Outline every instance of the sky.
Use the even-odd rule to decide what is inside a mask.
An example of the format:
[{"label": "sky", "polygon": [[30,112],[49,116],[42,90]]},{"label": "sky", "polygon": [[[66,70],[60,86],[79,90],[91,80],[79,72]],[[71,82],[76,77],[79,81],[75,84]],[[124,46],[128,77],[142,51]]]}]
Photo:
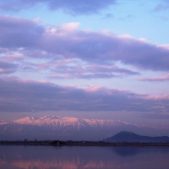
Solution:
[{"label": "sky", "polygon": [[50,115],[54,115],[60,117],[70,117],[118,120],[124,121],[128,123],[164,130],[169,136],[169,36],[169,1],[165,0],[140,0],[136,1],[132,0],[73,0],[0,0],[0,119],[3,121],[15,120],[26,116],[30,117],[34,116],[39,117]]}]

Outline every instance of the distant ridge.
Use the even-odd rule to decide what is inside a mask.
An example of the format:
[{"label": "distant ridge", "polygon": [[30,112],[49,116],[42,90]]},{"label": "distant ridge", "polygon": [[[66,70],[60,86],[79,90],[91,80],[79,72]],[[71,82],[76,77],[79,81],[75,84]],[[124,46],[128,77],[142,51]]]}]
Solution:
[{"label": "distant ridge", "polygon": [[109,135],[116,133],[124,128],[127,130],[133,129],[136,131],[142,130],[143,129],[135,125],[128,123],[124,121],[117,121],[106,119],[84,118],[80,118],[71,116],[67,117],[61,117],[48,115],[46,116],[35,117],[33,116],[28,116],[13,120],[14,121],[1,121],[0,119],[0,140],[21,140],[25,139],[32,140],[36,139],[41,140],[80,140],[89,140],[96,141],[101,140]]},{"label": "distant ridge", "polygon": [[104,139],[105,142],[142,142],[146,143],[151,142],[156,143],[160,142],[159,143],[169,142],[169,138],[168,136],[154,137],[139,135],[135,133],[126,131],[122,131],[111,137]]}]

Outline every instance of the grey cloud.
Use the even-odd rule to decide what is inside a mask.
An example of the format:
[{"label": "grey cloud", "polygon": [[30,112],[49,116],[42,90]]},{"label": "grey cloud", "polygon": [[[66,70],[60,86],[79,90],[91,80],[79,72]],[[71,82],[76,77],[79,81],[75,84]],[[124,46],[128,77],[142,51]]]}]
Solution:
[{"label": "grey cloud", "polygon": [[139,79],[142,81],[156,82],[165,82],[169,81],[169,74],[165,74],[160,76],[155,77],[151,77]]},{"label": "grey cloud", "polygon": [[106,1],[100,0],[70,0],[35,0],[9,0],[5,1],[5,2],[1,0],[0,2],[0,6],[1,10],[12,10],[14,11],[21,10],[32,7],[36,5],[42,4],[48,7],[52,10],[60,10],[73,14],[89,14],[98,12],[110,6],[115,4],[117,0],[104,0]]},{"label": "grey cloud", "polygon": [[50,111],[80,111],[89,112],[93,111],[98,112],[96,111],[101,111],[108,112],[106,111],[119,112],[139,112],[150,113],[154,112],[163,113],[169,111],[169,99],[165,98],[158,99],[148,98],[146,96],[124,91],[101,89],[95,91],[85,90],[74,88],[66,87],[62,87],[52,84],[47,83],[31,82],[25,82],[17,80],[6,80],[0,79],[0,94],[1,92],[0,98],[1,102],[0,103],[0,107],[1,113],[10,112],[30,112],[30,115],[33,109],[35,112]]},{"label": "grey cloud", "polygon": [[[46,57],[56,58],[56,59],[61,57],[64,59],[68,58],[72,58],[80,59],[89,63],[104,64],[110,65],[116,62],[120,62],[124,64],[131,65],[140,68],[150,70],[156,70],[169,71],[169,49],[162,47],[129,37],[121,37],[110,34],[95,32],[87,31],[73,30],[69,26],[65,27],[55,27],[47,28],[32,21],[13,18],[7,17],[0,17],[0,29],[1,33],[0,38],[0,48],[10,48],[11,50],[15,50],[19,48],[23,48],[29,55],[33,57],[40,58],[44,52]],[[33,51],[41,51],[39,53]]]},{"label": "grey cloud", "polygon": [[55,53],[59,54],[65,57],[73,57],[82,59],[90,62],[101,63],[112,63],[116,61],[119,61],[125,64],[133,65],[137,67],[146,69],[155,70],[165,70],[165,71],[169,69],[169,50],[167,49],[132,38],[118,37],[119,36],[108,35],[101,33],[89,32],[81,31],[77,31],[62,37],[56,35],[54,36],[48,34],[41,43],[41,47],[46,50]]},{"label": "grey cloud", "polygon": [[44,30],[44,28],[36,23],[36,22],[31,21],[13,17],[8,17],[0,16],[0,33],[1,31],[0,38],[0,44],[1,48],[23,48],[23,47],[28,48],[34,48],[34,45],[35,47],[37,43],[39,43],[41,37]]},{"label": "grey cloud", "polygon": [[160,11],[164,11],[169,9],[169,4],[168,0],[159,0],[159,3],[155,6],[154,10],[159,12]]},{"label": "grey cloud", "polygon": [[65,59],[60,63],[56,61],[57,62],[52,62],[39,65],[39,67],[42,67],[42,69],[47,70],[45,69],[50,70],[51,73],[50,73],[49,77],[52,78],[64,78],[62,79],[71,78],[76,78],[89,79],[104,78],[123,77],[129,75],[139,75],[139,73],[128,69],[118,67],[118,66],[113,65],[109,65],[91,64],[83,62],[84,63],[78,62],[75,61],[77,60],[70,60],[70,58],[68,62],[66,62],[67,60]]},{"label": "grey cloud", "polygon": [[17,64],[7,63],[9,62],[4,62],[0,61],[0,75],[6,74],[10,74],[13,73],[17,71],[18,65]]}]

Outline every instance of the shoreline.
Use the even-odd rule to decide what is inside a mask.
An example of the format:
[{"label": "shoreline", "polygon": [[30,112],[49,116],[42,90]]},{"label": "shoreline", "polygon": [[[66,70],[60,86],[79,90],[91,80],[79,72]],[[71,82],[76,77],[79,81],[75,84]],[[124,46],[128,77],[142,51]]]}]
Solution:
[{"label": "shoreline", "polygon": [[28,146],[55,146],[59,147],[64,146],[73,146],[90,147],[169,147],[169,142],[112,142],[96,141],[62,141],[58,140],[48,141],[44,140],[40,141],[33,141],[25,140],[23,141],[0,141],[0,146],[7,145],[14,145],[23,146],[21,145]]}]

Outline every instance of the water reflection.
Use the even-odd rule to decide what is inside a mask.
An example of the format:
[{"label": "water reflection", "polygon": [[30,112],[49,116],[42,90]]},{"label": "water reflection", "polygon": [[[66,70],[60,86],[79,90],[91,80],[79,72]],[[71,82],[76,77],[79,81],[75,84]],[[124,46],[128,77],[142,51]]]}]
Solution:
[{"label": "water reflection", "polygon": [[169,168],[169,161],[168,163],[169,155],[169,148],[132,148],[128,147],[124,148],[116,147],[118,148],[106,147],[62,147],[58,148],[52,147],[44,147],[36,146],[38,147],[24,146],[0,146],[0,169],[132,169],[130,168],[137,169],[164,169]]}]

